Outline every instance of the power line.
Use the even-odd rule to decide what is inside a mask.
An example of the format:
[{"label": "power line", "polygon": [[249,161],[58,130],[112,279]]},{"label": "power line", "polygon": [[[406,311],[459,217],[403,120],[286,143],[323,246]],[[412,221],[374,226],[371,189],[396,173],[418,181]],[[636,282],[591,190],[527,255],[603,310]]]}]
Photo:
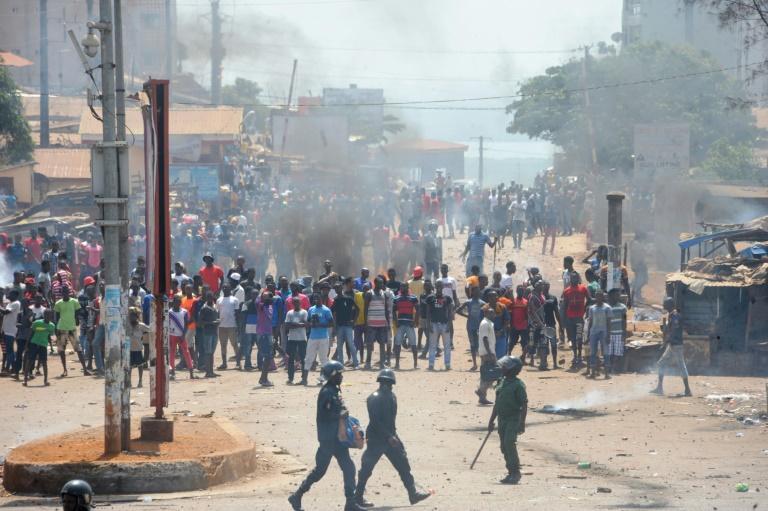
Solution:
[{"label": "power line", "polygon": [[[278,1],[268,2],[257,0],[231,0],[232,5],[237,6],[260,7],[302,6],[315,5],[345,4],[366,3],[372,2],[377,0],[307,0],[285,1]],[[183,0],[176,2],[176,5],[201,6],[209,6],[209,0]]]},{"label": "power line", "polygon": [[[611,83],[579,88],[548,91],[532,94],[521,94],[492,96],[453,98],[429,100],[409,100],[389,102],[358,103],[311,106],[315,108],[354,107],[410,107],[416,105],[430,105],[479,101],[506,100],[537,96],[552,96],[579,93],[586,91],[595,91],[640,85],[651,85],[662,82],[703,76],[737,69],[740,66],[734,66],[702,71],[631,81]],[[751,67],[764,64],[762,62],[755,62],[741,67]],[[267,107],[286,108],[285,104],[280,105],[262,105]],[[490,109],[502,110],[507,107],[499,107]],[[473,110],[478,108],[472,106]]]},{"label": "power line", "polygon": [[384,53],[454,54],[475,55],[528,55],[551,54],[568,54],[578,52],[577,48],[572,49],[510,50],[493,50],[473,49],[469,50],[447,49],[413,48],[363,48],[341,47],[330,47],[307,45],[297,45],[265,44],[262,43],[251,46],[255,48],[283,48],[328,51],[351,52]]}]

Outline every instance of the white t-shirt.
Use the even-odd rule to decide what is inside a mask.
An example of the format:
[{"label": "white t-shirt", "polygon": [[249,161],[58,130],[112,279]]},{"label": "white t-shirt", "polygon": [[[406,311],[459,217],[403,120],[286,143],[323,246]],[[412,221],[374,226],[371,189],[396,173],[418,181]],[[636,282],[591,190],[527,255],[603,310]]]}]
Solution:
[{"label": "white t-shirt", "polygon": [[17,327],[18,317],[21,311],[21,303],[17,300],[8,304],[5,309],[8,313],[3,316],[2,329],[5,336],[16,336],[17,332]]},{"label": "white t-shirt", "polygon": [[[438,279],[442,282],[444,291],[448,289],[452,290],[453,293],[458,291],[456,279],[450,276]],[[445,293],[453,297],[452,293]]]},{"label": "white t-shirt", "polygon": [[32,315],[32,321],[35,321],[39,319],[43,319],[46,308],[47,307],[43,306],[37,307],[33,305],[29,307],[29,309]]},{"label": "white t-shirt", "polygon": [[[494,327],[494,323],[486,318],[483,318],[479,326],[478,335],[479,344],[478,353],[481,357],[495,353],[495,347],[496,341]],[[486,350],[483,340],[484,336],[488,338],[488,343],[490,351]]]},{"label": "white t-shirt", "polygon": [[[301,309],[299,311],[291,310],[286,313],[285,323],[304,323],[306,324],[308,316],[308,311]],[[287,341],[307,341],[306,328],[293,328],[288,330]]]},{"label": "white t-shirt", "polygon": [[527,202],[524,200],[519,201],[515,200],[510,204],[509,211],[511,212],[513,221],[526,221],[526,216]]},{"label": "white t-shirt", "polygon": [[183,273],[180,275],[173,273],[172,272],[171,279],[176,281],[178,285],[179,289],[181,289],[183,285],[184,282],[188,280],[192,280],[189,276]]},{"label": "white t-shirt", "polygon": [[518,286],[523,284],[523,277],[517,273],[510,274],[503,274],[500,284],[501,287],[507,289],[511,288],[514,292]]},{"label": "white t-shirt", "polygon": [[245,302],[245,292],[244,288],[240,285],[238,283],[238,286],[233,289],[232,290],[232,294],[238,301],[241,304]]},{"label": "white t-shirt", "polygon": [[236,319],[236,311],[239,306],[239,301],[233,296],[226,297],[222,296],[216,301],[216,307],[219,312],[220,320],[219,327],[228,328],[234,328],[237,326]]},{"label": "white t-shirt", "polygon": [[184,326],[187,320],[188,314],[187,310],[183,308],[180,308],[178,313],[172,309],[169,310],[169,331],[168,329],[169,335],[173,336],[180,337],[184,335]]}]

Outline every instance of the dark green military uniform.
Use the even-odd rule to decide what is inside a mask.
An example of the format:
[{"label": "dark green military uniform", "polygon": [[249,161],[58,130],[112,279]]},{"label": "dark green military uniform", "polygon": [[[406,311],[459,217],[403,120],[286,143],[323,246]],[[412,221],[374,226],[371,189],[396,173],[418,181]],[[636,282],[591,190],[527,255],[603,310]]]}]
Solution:
[{"label": "dark green military uniform", "polygon": [[503,378],[496,389],[496,397],[495,406],[498,418],[498,430],[500,438],[501,450],[504,455],[507,469],[510,474],[519,473],[520,465],[516,444],[522,413],[528,402],[525,385],[518,377]]}]

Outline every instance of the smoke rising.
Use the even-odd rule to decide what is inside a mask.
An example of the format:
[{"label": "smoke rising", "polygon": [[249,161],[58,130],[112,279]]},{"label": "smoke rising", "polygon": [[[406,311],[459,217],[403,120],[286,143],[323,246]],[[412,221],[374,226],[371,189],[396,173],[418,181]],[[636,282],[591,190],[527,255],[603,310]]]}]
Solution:
[{"label": "smoke rising", "polygon": [[635,387],[631,389],[615,391],[593,390],[589,391],[585,395],[561,401],[554,404],[554,408],[567,409],[584,409],[597,408],[603,406],[631,401],[643,398],[648,396],[648,388]]}]

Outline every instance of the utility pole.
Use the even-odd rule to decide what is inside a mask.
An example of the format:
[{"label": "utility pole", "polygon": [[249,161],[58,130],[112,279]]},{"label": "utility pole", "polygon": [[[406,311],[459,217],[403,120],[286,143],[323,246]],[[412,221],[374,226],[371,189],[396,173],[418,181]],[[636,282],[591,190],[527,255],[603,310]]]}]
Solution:
[{"label": "utility pole", "polygon": [[106,373],[105,380],[105,454],[110,455],[119,453],[121,449],[121,421],[123,372],[122,361],[122,350],[123,346],[121,303],[119,240],[120,227],[123,223],[120,217],[120,205],[124,202],[119,195],[118,143],[116,141],[116,116],[114,52],[113,31],[113,9],[112,0],[100,0],[100,20],[95,23],[89,23],[89,27],[100,30],[102,93],[103,141],[96,146],[103,154],[103,196],[95,197],[95,201],[102,211],[101,219],[96,222],[102,229],[104,241],[105,277],[105,328]]},{"label": "utility pole", "polygon": [[40,0],[39,4],[40,14],[40,115],[40,147],[48,147],[50,143],[49,120],[49,86],[48,51],[48,0]]},{"label": "utility pole", "polygon": [[174,25],[172,18],[171,0],[165,0],[165,20],[166,24],[165,37],[166,65],[166,72],[169,80],[172,80],[174,72],[174,62],[173,41],[175,37],[175,30],[173,29]]},{"label": "utility pole", "polygon": [[289,90],[288,99],[285,108],[285,118],[281,143],[280,154],[278,164],[278,181],[282,175],[284,154],[286,143],[289,120],[290,112],[290,108],[292,101],[295,79],[297,68],[298,60],[294,58]]},{"label": "utility pole", "polygon": [[590,96],[588,88],[587,71],[587,64],[589,57],[589,46],[584,46],[584,56],[581,65],[582,74],[581,78],[584,97],[585,115],[590,146],[591,160],[591,172],[593,176],[597,174],[598,164],[596,148],[595,135],[592,117]]},{"label": "utility pole", "polygon": [[685,0],[684,5],[684,14],[685,36],[685,41],[687,44],[692,46],[694,42],[694,4],[695,0]]},{"label": "utility pole", "polygon": [[219,0],[211,0],[211,16],[212,30],[211,53],[211,103],[218,106],[221,102],[221,80],[223,53],[224,53],[221,38],[221,20],[219,12]]},{"label": "utility pole", "polygon": [[472,140],[479,140],[479,156],[478,179],[478,185],[481,190],[483,188],[484,176],[484,142],[487,140],[491,140],[483,136],[478,136],[480,137],[472,138]]},{"label": "utility pole", "polygon": [[[125,82],[123,51],[122,12],[122,0],[114,0],[114,6],[115,86],[116,142],[126,142]],[[130,341],[123,335],[121,350],[121,362],[123,374],[121,393],[121,450],[126,451],[130,448],[131,427],[130,398]],[[125,291],[128,287],[128,273],[130,252],[128,242],[128,226],[126,222],[119,227],[119,270],[121,290]],[[130,191],[122,189],[124,183],[128,183],[130,179],[124,179],[122,173],[129,173],[129,168],[122,168],[121,164],[128,162],[127,158],[118,158],[118,196],[122,199],[127,199]],[[120,218],[124,219],[128,218],[128,205],[127,201],[119,205],[120,211]],[[122,147],[117,151],[126,151],[127,147]]]}]

